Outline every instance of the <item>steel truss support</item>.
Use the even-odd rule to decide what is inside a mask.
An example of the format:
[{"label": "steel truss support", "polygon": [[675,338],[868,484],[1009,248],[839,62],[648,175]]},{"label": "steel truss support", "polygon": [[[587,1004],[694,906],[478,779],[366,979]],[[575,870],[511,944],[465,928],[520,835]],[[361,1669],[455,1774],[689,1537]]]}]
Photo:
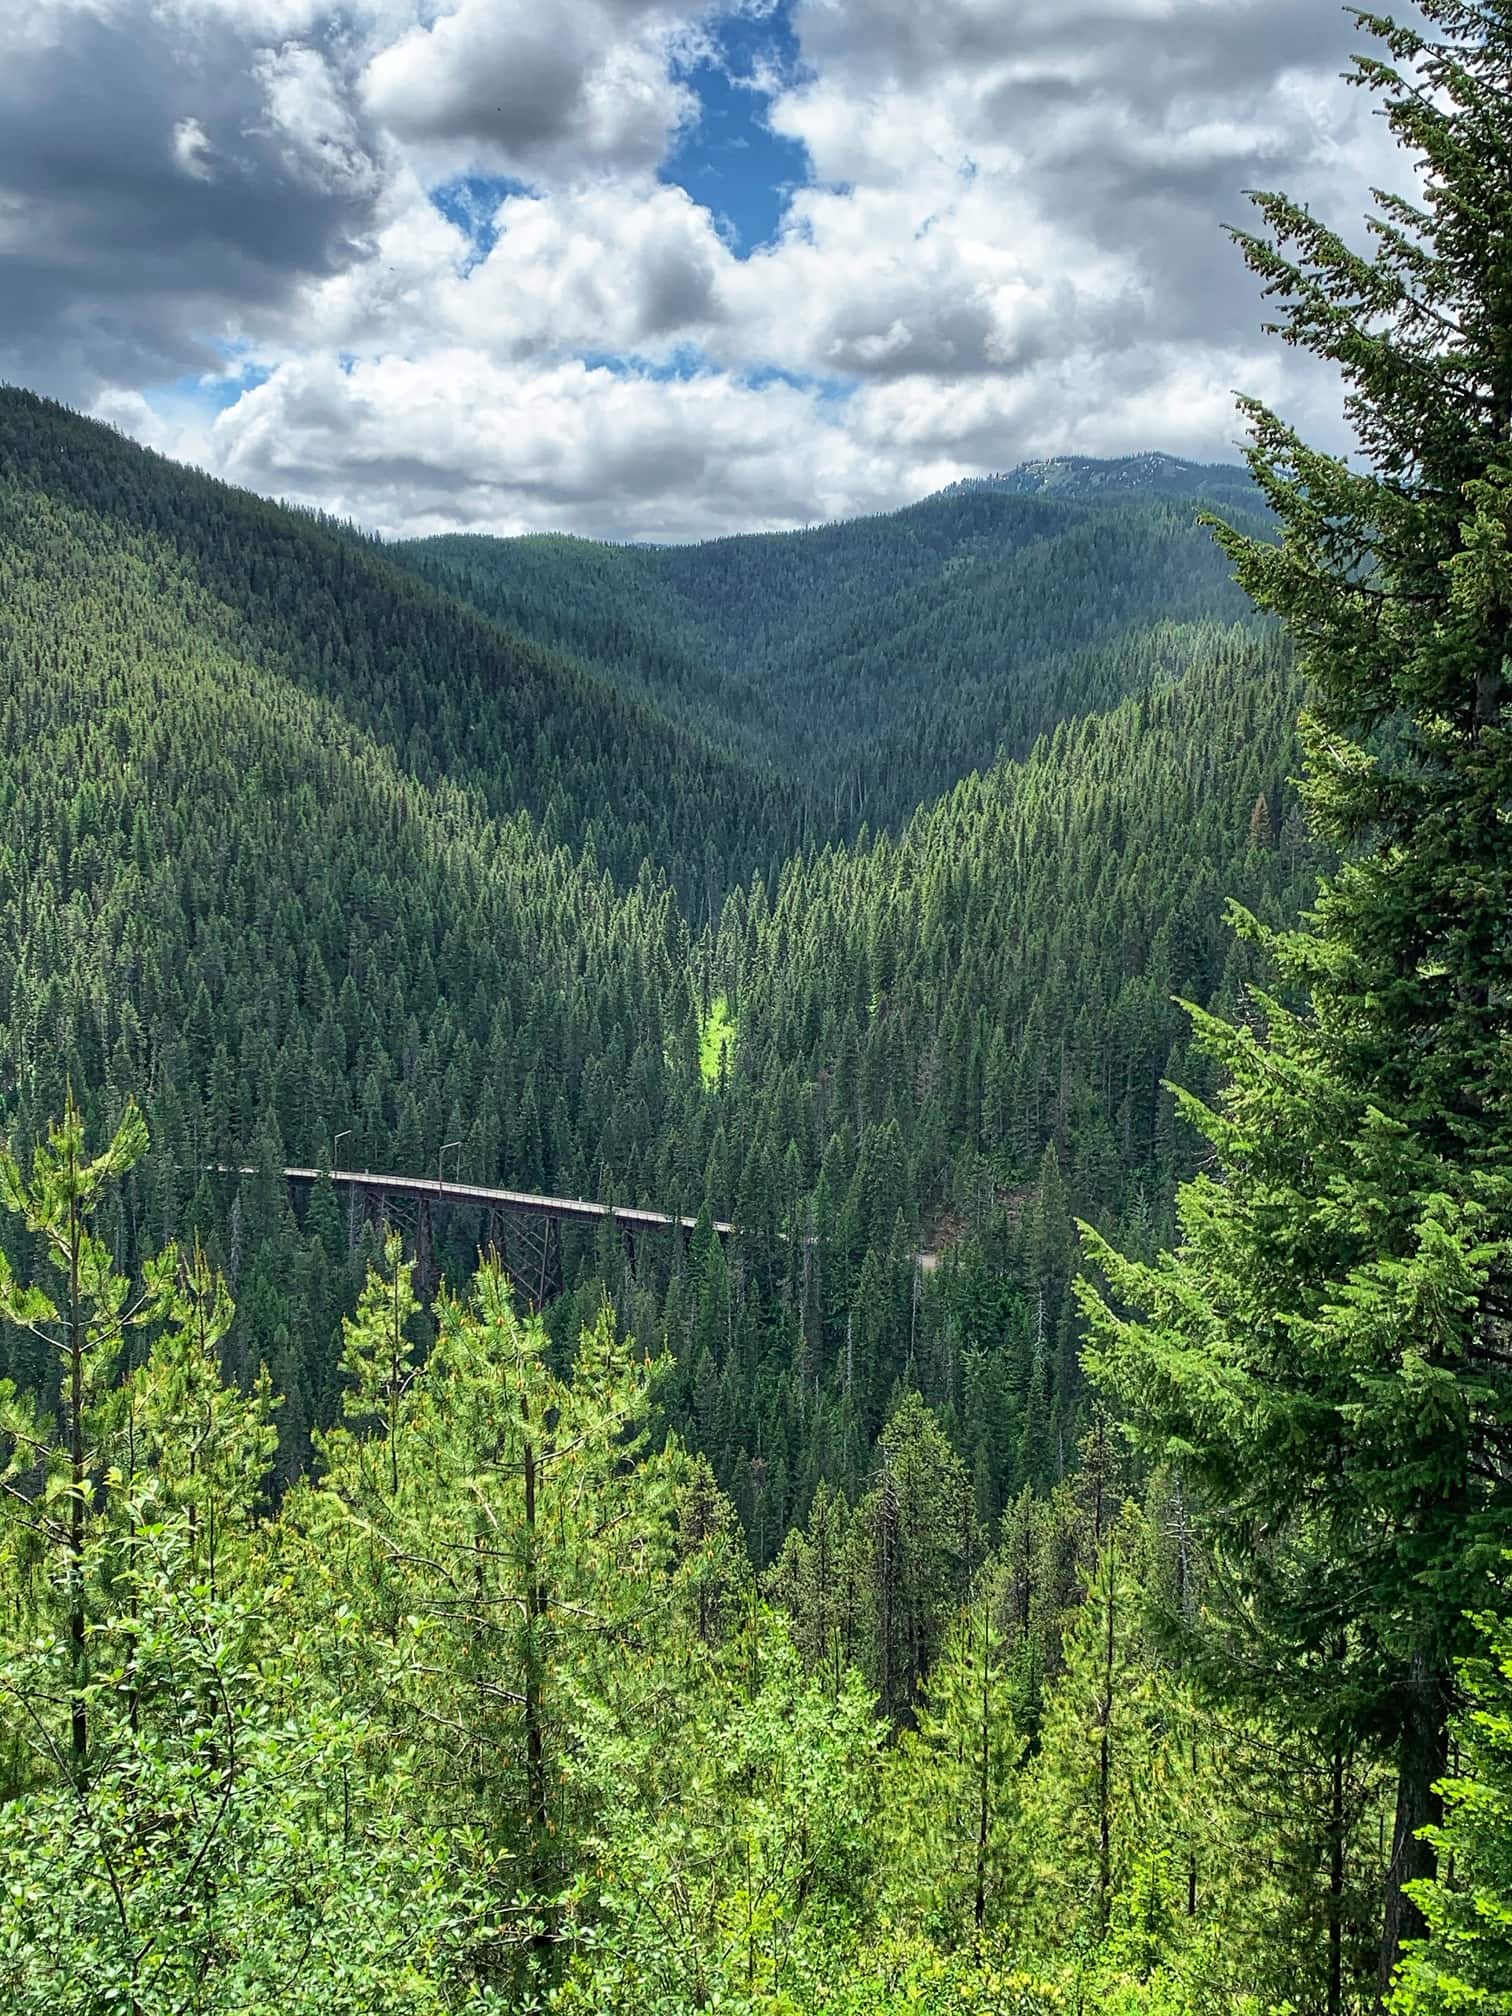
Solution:
[{"label": "steel truss support", "polygon": [[489,1213],[489,1241],[511,1283],[533,1311],[538,1311],[564,1292],[564,1278],[559,1220],[553,1216],[495,1210]]},{"label": "steel truss support", "polygon": [[362,1193],[363,1216],[376,1227],[381,1239],[390,1229],[399,1231],[414,1259],[416,1290],[422,1300],[430,1300],[440,1283],[436,1260],[431,1199],[425,1196],[385,1190],[377,1186],[364,1186]]}]

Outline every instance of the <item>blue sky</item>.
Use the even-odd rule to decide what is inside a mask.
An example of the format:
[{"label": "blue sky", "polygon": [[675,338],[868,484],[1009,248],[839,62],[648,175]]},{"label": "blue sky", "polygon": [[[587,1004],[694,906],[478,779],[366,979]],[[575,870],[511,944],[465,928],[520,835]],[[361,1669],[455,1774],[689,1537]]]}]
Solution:
[{"label": "blue sky", "polygon": [[[791,83],[802,74],[801,50],[793,30],[790,0],[766,11],[715,15],[708,21],[705,47],[669,63],[670,74],[695,94],[697,107],[657,172],[661,181],[681,188],[720,222],[732,250],[742,257],[775,239],[794,190],[809,180],[810,162],[801,142],[773,131],[768,114],[773,83]],[[528,185],[513,177],[465,174],[435,186],[429,193],[440,212],[469,236],[477,258],[486,259],[496,241],[495,218],[500,204],[510,195],[525,193]]]},{"label": "blue sky", "polygon": [[786,1],[767,15],[722,15],[711,24],[712,52],[696,61],[678,66],[678,72],[697,94],[700,111],[660,171],[663,180],[676,184],[729,227],[733,249],[743,255],[775,237],[793,189],[808,180],[810,166],[806,150],[797,140],[773,132],[768,115],[769,93],[763,86],[775,78],[791,83],[802,73],[801,51],[793,30],[790,5]]},{"label": "blue sky", "polygon": [[528,186],[515,178],[475,174],[461,174],[434,186],[429,192],[431,200],[441,215],[460,230],[470,242],[469,264],[487,259],[497,240],[496,218],[500,207],[508,197],[526,193]]}]

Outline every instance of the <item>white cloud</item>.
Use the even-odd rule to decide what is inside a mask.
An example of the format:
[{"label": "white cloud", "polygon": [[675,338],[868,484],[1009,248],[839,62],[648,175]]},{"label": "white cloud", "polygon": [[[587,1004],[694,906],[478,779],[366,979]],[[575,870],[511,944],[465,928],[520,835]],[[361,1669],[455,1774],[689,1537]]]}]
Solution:
[{"label": "white cloud", "polygon": [[[793,523],[895,504],[956,476],[1053,451],[1231,453],[1234,387],[1257,390],[1342,439],[1328,381],[1261,334],[1259,293],[1220,228],[1245,217],[1244,188],[1284,185],[1348,224],[1376,182],[1404,178],[1368,102],[1336,78],[1356,34],[1314,0],[795,0],[803,64],[790,78],[764,71],[772,128],[801,145],[813,168],[772,244],[741,260],[709,211],[656,174],[697,110],[677,58],[712,46],[718,19],[686,0],[458,0],[440,10],[406,0],[169,0],[39,0],[21,26],[0,25],[0,259],[0,369],[90,400],[124,425],[258,487],[329,506],[390,530],[557,525],[644,538]],[[267,376],[219,415],[155,384],[222,368],[214,348],[232,343]],[[513,178],[471,235],[442,215],[427,193],[461,175]],[[44,135],[27,106],[78,107]]]},{"label": "white cloud", "polygon": [[173,151],[175,162],[184,173],[194,179],[208,181],[213,177],[209,144],[203,129],[197,119],[186,117],[176,122],[173,132]]},{"label": "white cloud", "polygon": [[695,109],[691,93],[669,73],[669,55],[685,20],[655,7],[588,0],[542,7],[537,0],[460,0],[453,10],[412,28],[373,56],[364,79],[366,103],[375,116],[403,139],[453,151],[459,158],[532,178],[542,175],[571,179],[608,170],[653,169],[663,157],[675,130]]},{"label": "white cloud", "polygon": [[295,42],[286,42],[277,48],[258,51],[251,72],[265,94],[266,130],[279,147],[288,174],[315,191],[361,196],[374,195],[384,184],[382,165],[371,154],[343,89],[343,81],[320,50]]},{"label": "white cloud", "polygon": [[497,211],[498,239],[490,256],[447,290],[441,308],[448,325],[513,351],[520,348],[601,352],[663,352],[667,345],[699,338],[723,316],[718,290],[734,264],[718,237],[708,213],[692,203],[682,190],[648,181],[631,193],[621,184],[602,183],[558,194],[511,197]]},{"label": "white cloud", "polygon": [[605,537],[694,537],[761,524],[798,525],[897,500],[896,468],[801,390],[783,384],[756,391],[712,372],[687,379],[654,379],[568,360],[511,367],[475,350],[434,352],[421,362],[389,356],[342,368],[323,358],[286,365],[217,418],[207,448],[217,468],[236,482],[352,515],[383,530],[438,531],[473,526],[506,533],[572,524]]}]

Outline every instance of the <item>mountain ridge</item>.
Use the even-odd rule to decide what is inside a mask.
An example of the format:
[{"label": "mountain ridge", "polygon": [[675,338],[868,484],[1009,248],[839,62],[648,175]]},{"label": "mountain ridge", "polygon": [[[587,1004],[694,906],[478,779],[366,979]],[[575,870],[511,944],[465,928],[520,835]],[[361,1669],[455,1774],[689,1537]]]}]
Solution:
[{"label": "mountain ridge", "polygon": [[[997,1200],[1063,1186],[1066,1206],[1108,1225],[1157,1223],[1186,1150],[1167,1094],[1184,999],[1230,994],[1242,976],[1220,924],[1225,896],[1281,920],[1308,873],[1290,799],[1292,679],[1278,631],[1212,612],[1240,606],[1201,535],[1166,501],[1128,511],[982,494],[917,507],[880,527],[714,552],[725,610],[765,612],[773,664],[778,618],[817,617],[822,659],[843,645],[875,688],[898,675],[897,758],[958,772],[984,720],[981,760],[888,832],[866,832],[888,778],[863,773],[851,816],[789,824],[774,871],[731,874],[770,809],[746,764],[409,572],[334,529],[195,477],[55,407],[0,399],[0,652],[7,706],[0,776],[0,1047],[12,1138],[35,1141],[71,1079],[96,1117],[141,1091],[157,1147],[128,1187],[121,1237],[197,1236],[237,1283],[237,1371],[266,1359],[291,1402],[280,1458],[287,1479],[309,1459],[309,1431],[333,1419],[335,1343],[367,1245],[315,1183],[307,1223],[293,1218],[277,1170],[347,1156],[417,1178],[438,1170],[535,1194],[601,1197],[739,1225],[731,1262],[644,1251],[630,1280],[618,1251],[566,1233],[562,1335],[613,1295],[631,1332],[674,1355],[667,1418],[713,1461],[764,1559],[826,1478],[852,1492],[897,1381],[911,1378],[981,1470],[984,1501],[997,1508],[1078,1431],[1071,1234],[1030,1252]],[[994,1290],[997,1330],[971,1331],[954,1259],[917,1292],[911,1259],[925,1220],[948,1219],[962,1268],[1028,1282],[1048,1326],[1038,1372],[1022,1299]],[[1019,651],[1021,754],[1002,750],[996,639],[930,626],[962,596]],[[992,1353],[1001,1404],[989,1448],[950,1368],[963,1324]],[[627,570],[710,593],[707,557],[618,553],[600,614],[611,630]],[[438,1228],[438,1265],[457,1279],[486,1226]],[[197,1172],[210,1163],[252,1168],[230,1201]],[[27,1344],[0,1336],[0,1371],[35,1379]],[[773,551],[801,593],[766,607]],[[716,1068],[704,1055],[712,1029],[729,1031]],[[1172,616],[1182,583],[1203,615]]]},{"label": "mountain ridge", "polygon": [[390,549],[431,583],[461,596],[501,626],[583,658],[614,683],[820,797],[837,838],[856,833],[862,821],[895,829],[913,810],[1002,753],[1023,756],[1056,721],[1079,710],[1073,683],[1096,654],[1086,704],[1102,707],[1139,682],[1154,627],[1243,620],[1249,608],[1220,549],[1196,520],[1196,499],[1128,490],[1091,499],[1063,491],[1006,490],[986,484],[942,492],[896,511],[799,532],[741,535],[676,547],[631,547],[554,535],[443,535]]},{"label": "mountain ridge", "polygon": [[1142,495],[1230,502],[1250,511],[1264,509],[1263,498],[1244,463],[1199,463],[1155,449],[1110,459],[1070,454],[1027,460],[1007,471],[961,479],[935,494],[944,496],[982,490],[1019,495],[1055,495],[1089,501],[1122,501]]}]

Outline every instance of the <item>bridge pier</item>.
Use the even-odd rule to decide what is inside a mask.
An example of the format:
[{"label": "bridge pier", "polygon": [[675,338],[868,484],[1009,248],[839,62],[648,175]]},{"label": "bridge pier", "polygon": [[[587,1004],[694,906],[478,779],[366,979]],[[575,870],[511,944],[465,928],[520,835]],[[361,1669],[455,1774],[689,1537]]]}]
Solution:
[{"label": "bridge pier", "polygon": [[[589,1228],[611,1223],[621,1240],[628,1285],[637,1279],[640,1234],[668,1229],[681,1238],[680,1261],[697,1223],[694,1218],[643,1207],[539,1195],[493,1186],[409,1175],[291,1165],[281,1171],[290,1185],[328,1180],[348,1192],[348,1241],[355,1252],[362,1222],[370,1223],[381,1236],[396,1228],[406,1235],[415,1261],[417,1290],[428,1297],[437,1286],[434,1210],[442,1204],[456,1205],[486,1218],[490,1243],[513,1286],[534,1311],[564,1292],[565,1282],[561,1228],[564,1219]],[[252,1177],[259,1172],[246,1164],[210,1164],[210,1173],[228,1177]],[[735,1227],[720,1221],[713,1228],[719,1239],[726,1240]]]},{"label": "bridge pier", "polygon": [[493,1209],[489,1213],[489,1241],[511,1283],[535,1313],[563,1292],[564,1280],[559,1218]]},{"label": "bridge pier", "polygon": [[416,1290],[423,1300],[430,1300],[439,1285],[439,1272],[436,1261],[431,1198],[421,1193],[410,1196],[374,1186],[362,1188],[362,1214],[383,1239],[390,1230],[398,1230],[407,1241],[414,1261]]}]

